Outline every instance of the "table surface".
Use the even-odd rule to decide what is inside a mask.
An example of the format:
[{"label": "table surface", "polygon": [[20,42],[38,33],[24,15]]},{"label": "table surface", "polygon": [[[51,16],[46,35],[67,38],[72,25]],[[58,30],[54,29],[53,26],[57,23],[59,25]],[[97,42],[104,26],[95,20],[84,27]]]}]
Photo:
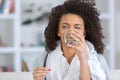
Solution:
[{"label": "table surface", "polygon": [[[33,80],[32,72],[0,72],[0,80]],[[120,70],[111,70],[110,73],[111,80],[120,80]]]}]

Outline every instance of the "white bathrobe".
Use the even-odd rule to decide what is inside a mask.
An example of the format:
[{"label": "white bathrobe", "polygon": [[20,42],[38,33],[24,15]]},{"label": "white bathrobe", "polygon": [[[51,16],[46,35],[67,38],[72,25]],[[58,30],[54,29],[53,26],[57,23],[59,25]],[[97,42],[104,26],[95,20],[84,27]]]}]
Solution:
[{"label": "white bathrobe", "polygon": [[[56,49],[49,54],[47,58],[47,62],[46,67],[50,68],[51,70],[46,76],[47,80],[80,80],[80,63],[78,59],[78,57],[79,56],[75,55],[70,65],[69,63],[68,63],[66,59],[63,55],[63,52],[62,52],[60,43],[59,43]],[[101,67],[99,62],[95,54],[97,54],[93,46],[90,42],[86,41],[87,46],[88,62],[89,67],[92,79],[93,80],[106,80],[106,78],[105,73]]]}]

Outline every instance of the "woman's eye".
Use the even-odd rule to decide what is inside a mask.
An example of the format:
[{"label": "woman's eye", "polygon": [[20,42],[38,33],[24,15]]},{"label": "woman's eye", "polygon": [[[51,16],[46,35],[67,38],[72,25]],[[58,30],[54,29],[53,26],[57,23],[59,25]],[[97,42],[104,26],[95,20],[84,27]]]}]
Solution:
[{"label": "woman's eye", "polygon": [[80,26],[76,26],[75,29],[80,30]]},{"label": "woman's eye", "polygon": [[69,27],[67,26],[61,26],[65,29],[67,29]]}]

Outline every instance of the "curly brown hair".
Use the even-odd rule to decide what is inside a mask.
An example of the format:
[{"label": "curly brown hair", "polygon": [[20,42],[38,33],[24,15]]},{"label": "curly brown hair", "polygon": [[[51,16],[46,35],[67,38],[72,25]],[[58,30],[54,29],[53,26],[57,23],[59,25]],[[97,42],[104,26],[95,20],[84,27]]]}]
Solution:
[{"label": "curly brown hair", "polygon": [[63,3],[65,4],[59,5],[53,8],[49,17],[49,21],[48,25],[45,30],[45,47],[47,51],[52,51],[56,48],[57,44],[57,41],[61,39],[59,38],[57,34],[60,21],[61,17],[65,14],[71,13],[74,14],[78,15],[82,17],[84,21],[86,33],[86,35],[85,39],[89,41],[94,45],[95,49],[98,53],[103,54],[104,50],[104,44],[102,40],[104,37],[102,33],[102,28],[100,22],[101,20],[99,18],[99,13],[95,7],[95,6],[90,4],[90,3],[78,0],[68,0]]}]

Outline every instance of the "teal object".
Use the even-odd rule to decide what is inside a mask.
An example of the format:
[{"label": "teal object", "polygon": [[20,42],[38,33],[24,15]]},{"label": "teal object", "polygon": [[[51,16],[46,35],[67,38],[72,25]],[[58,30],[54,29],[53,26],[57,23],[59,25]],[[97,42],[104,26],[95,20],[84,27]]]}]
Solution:
[{"label": "teal object", "polygon": [[2,0],[2,2],[0,8],[0,13],[3,13],[4,11],[6,0]]}]

